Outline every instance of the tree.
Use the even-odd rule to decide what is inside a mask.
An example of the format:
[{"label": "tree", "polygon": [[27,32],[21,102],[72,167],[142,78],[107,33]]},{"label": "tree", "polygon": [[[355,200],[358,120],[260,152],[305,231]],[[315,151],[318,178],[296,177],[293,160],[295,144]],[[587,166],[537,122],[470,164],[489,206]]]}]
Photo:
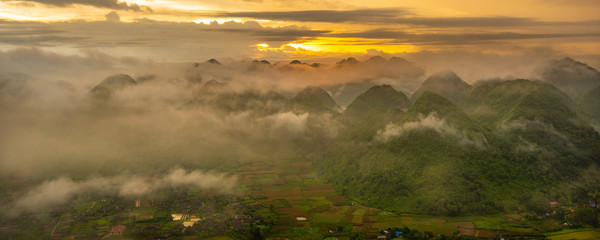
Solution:
[{"label": "tree", "polygon": [[594,227],[596,227],[600,226],[599,224],[598,217],[598,210],[595,208],[589,207],[585,207],[583,208],[579,208],[574,211],[572,216],[573,220],[582,223],[590,225]]}]

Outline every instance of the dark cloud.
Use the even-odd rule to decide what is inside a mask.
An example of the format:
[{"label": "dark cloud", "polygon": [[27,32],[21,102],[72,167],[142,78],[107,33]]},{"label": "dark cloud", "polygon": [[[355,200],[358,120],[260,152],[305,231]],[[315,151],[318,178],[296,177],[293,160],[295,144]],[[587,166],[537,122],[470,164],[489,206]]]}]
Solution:
[{"label": "dark cloud", "polygon": [[445,18],[422,18],[404,18],[394,19],[390,22],[409,25],[435,27],[499,27],[522,26],[526,26],[539,24],[540,22],[536,20],[528,18],[504,17],[467,17]]},{"label": "dark cloud", "polygon": [[596,37],[600,36],[600,32],[596,33],[582,33],[578,34],[556,33],[549,33],[545,34],[541,33],[535,34],[529,34],[510,32],[488,33],[467,33],[449,34],[445,33],[425,34],[413,34],[402,31],[388,30],[383,30],[375,30],[353,33],[342,33],[329,35],[329,36],[345,38],[359,38],[382,39],[393,39],[393,43],[427,44],[469,44],[486,42],[491,41],[505,41],[514,40],[537,39],[565,38],[578,37]]},{"label": "dark cloud", "polygon": [[316,10],[300,11],[256,12],[225,12],[214,14],[218,17],[237,17],[258,19],[309,22],[330,22],[334,23],[351,22],[384,22],[390,19],[394,19],[400,16],[410,14],[407,10],[395,8],[397,9],[363,9],[342,11],[330,10]]},{"label": "dark cloud", "polygon": [[[131,51],[131,47],[142,49],[134,54],[163,51],[160,55],[170,54],[179,57],[193,57],[200,53],[189,50],[191,48],[200,50],[213,57],[219,57],[226,53],[238,54],[244,51],[249,51],[248,46],[263,42],[275,45],[306,38],[323,36],[331,32],[326,30],[312,30],[306,27],[293,26],[279,27],[264,27],[256,22],[251,21],[240,23],[231,21],[220,24],[216,22],[207,24],[167,22],[160,21],[142,20],[132,23],[120,22],[118,16],[114,11],[106,15],[108,21],[85,22],[81,21],[45,23],[33,22],[0,22],[0,44],[4,44],[16,46],[64,46],[78,48],[121,48],[125,51]],[[183,50],[183,46],[189,49]]]},{"label": "dark cloud", "polygon": [[[43,23],[31,21],[12,21],[0,20],[0,45],[19,46],[63,47],[85,49],[102,48],[110,54],[134,56],[142,58],[193,60],[200,56],[208,56],[212,58],[248,56],[257,52],[251,46],[261,43],[277,48],[287,43],[323,37],[336,38],[336,45],[423,45],[447,46],[451,48],[459,46],[491,44],[515,44],[519,41],[547,39],[556,42],[590,42],[600,37],[600,31],[593,31],[591,26],[600,25],[600,21],[593,20],[580,23],[586,25],[555,28],[554,25],[530,27],[510,27],[510,32],[503,29],[489,29],[482,25],[495,25],[493,21],[487,21],[477,18],[473,18],[451,21],[445,27],[431,19],[418,18],[422,24],[439,25],[432,30],[425,27],[418,29],[419,35],[404,26],[391,24],[385,25],[385,29],[351,32],[341,32],[330,29],[314,29],[304,26],[266,27],[253,20],[241,23],[232,21],[223,23],[212,22],[208,24],[187,22],[170,22],[139,19],[135,22],[119,22],[118,14],[112,12],[106,15],[108,21],[97,21],[93,22],[77,21]],[[472,28],[464,29],[450,27],[453,25],[467,25],[478,19],[482,21],[481,27],[471,24]],[[505,18],[506,24],[524,24],[535,20],[520,20]],[[288,53],[297,49],[287,49]]]},{"label": "dark cloud", "polygon": [[306,29],[282,28],[264,28],[262,29],[211,29],[208,31],[214,31],[234,33],[241,33],[246,34],[251,36],[255,36],[259,37],[262,41],[284,42],[288,42],[300,39],[300,38],[313,37],[323,36],[331,31],[312,30]]},{"label": "dark cloud", "polygon": [[437,18],[417,17],[411,12],[405,9],[363,9],[342,11],[328,10],[292,11],[246,12],[222,12],[213,15],[217,17],[234,17],[286,21],[313,22],[320,22],[341,23],[346,22],[370,24],[393,24],[428,27],[520,27],[547,25],[598,25],[598,20],[575,22],[546,22],[531,18],[510,17],[504,16],[480,17],[463,17]]},{"label": "dark cloud", "polygon": [[128,4],[124,2],[120,2],[119,0],[21,0],[17,2],[25,3],[32,2],[61,7],[64,7],[72,5],[87,5],[102,8],[121,10],[144,11],[152,11],[149,7],[144,6],[140,6],[136,4]]}]

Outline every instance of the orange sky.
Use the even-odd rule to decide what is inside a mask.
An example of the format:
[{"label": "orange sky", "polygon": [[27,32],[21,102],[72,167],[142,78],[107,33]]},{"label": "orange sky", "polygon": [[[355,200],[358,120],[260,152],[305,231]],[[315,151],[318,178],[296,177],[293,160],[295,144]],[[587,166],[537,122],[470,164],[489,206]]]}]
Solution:
[{"label": "orange sky", "polygon": [[443,0],[344,0],[122,0],[0,0],[0,51],[22,47],[38,47],[60,52],[71,53],[87,49],[118,55],[167,60],[188,60],[201,56],[212,57],[292,59],[331,59],[350,54],[365,54],[369,52],[400,53],[451,51],[474,51],[499,54],[515,54],[527,49],[546,48],[561,54],[569,55],[596,56],[600,54],[600,3],[596,0],[509,0],[497,2],[470,0],[447,1]]}]

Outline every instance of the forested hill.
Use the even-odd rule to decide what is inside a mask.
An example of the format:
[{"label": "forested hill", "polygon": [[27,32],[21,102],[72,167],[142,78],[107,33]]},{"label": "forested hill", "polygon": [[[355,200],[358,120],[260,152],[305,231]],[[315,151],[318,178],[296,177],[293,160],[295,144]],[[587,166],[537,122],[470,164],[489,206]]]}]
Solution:
[{"label": "forested hill", "polygon": [[[437,215],[459,215],[482,214],[512,210],[520,206],[529,206],[534,212],[541,198],[546,200],[582,203],[591,200],[586,193],[598,192],[598,184],[586,186],[581,184],[581,175],[591,176],[589,171],[597,171],[600,157],[600,135],[577,111],[577,105],[565,94],[550,84],[521,79],[482,84],[469,91],[457,105],[440,94],[429,91],[420,92],[413,105],[403,111],[391,106],[406,106],[400,101],[387,107],[380,99],[396,99],[383,94],[379,97],[369,97],[374,88],[359,96],[346,110],[340,118],[353,120],[340,122],[352,125],[326,150],[325,159],[316,161],[321,173],[342,193],[364,203],[397,211],[419,212]],[[593,97],[588,96],[581,101],[593,101]]]},{"label": "forested hill", "polygon": [[[279,92],[275,89],[255,89],[236,86],[229,80],[213,80],[203,83],[200,78],[191,77],[185,85],[196,89],[188,100],[180,107],[182,115],[191,114],[196,117],[190,123],[205,118],[201,123],[210,127],[193,136],[205,136],[212,144],[207,159],[238,159],[243,162],[252,159],[312,160],[319,173],[342,194],[367,205],[398,211],[424,213],[435,215],[462,215],[496,213],[525,206],[535,211],[540,201],[554,201],[575,203],[598,202],[600,183],[600,135],[595,127],[599,126],[598,94],[600,87],[576,87],[576,94],[563,92],[568,84],[555,78],[534,81],[525,79],[485,81],[469,85],[452,71],[443,71],[429,76],[411,97],[389,84],[374,84],[367,89],[366,83],[375,83],[370,78],[349,89],[320,86],[309,86],[295,92]],[[128,92],[149,85],[151,81],[137,81],[127,75],[115,75],[104,80],[87,94],[102,109],[118,108],[118,104],[109,103],[132,98],[124,97]],[[596,82],[596,70],[568,59],[549,67],[572,82],[587,86]],[[351,96],[357,96],[344,108],[334,99]],[[196,164],[196,150],[181,159],[187,164]],[[292,71],[299,65],[267,66],[272,69],[278,67]],[[335,68],[357,67],[348,60]],[[376,66],[385,62],[375,57],[369,64]],[[221,160],[213,160],[219,166],[226,166]],[[197,145],[183,141],[193,149],[197,149]],[[334,95],[324,89],[335,89]],[[205,133],[224,128],[222,132]],[[356,89],[365,89],[360,95]]]}]

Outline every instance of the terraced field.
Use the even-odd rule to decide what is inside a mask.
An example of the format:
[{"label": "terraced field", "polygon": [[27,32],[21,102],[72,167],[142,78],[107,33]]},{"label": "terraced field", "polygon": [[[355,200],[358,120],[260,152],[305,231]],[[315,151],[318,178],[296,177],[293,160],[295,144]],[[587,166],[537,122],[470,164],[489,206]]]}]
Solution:
[{"label": "terraced field", "polygon": [[[277,218],[278,222],[272,229],[270,237],[274,239],[294,238],[299,237],[303,239],[321,239],[325,237],[334,237],[340,239],[347,239],[354,233],[364,233],[367,238],[376,238],[382,230],[395,227],[409,227],[423,232],[427,231],[437,234],[450,235],[454,234],[485,238],[501,236],[521,236],[533,238],[543,238],[542,230],[535,226],[544,223],[527,221],[523,214],[514,213],[483,216],[453,217],[434,217],[425,215],[396,213],[388,212],[364,206],[337,194],[331,187],[316,176],[311,162],[292,163],[294,164],[273,165],[265,163],[248,165],[238,168],[236,174],[246,189],[245,193],[258,196],[255,204],[263,204],[270,207],[258,213],[267,218]],[[596,238],[600,235],[599,231],[589,231],[560,233],[551,237],[553,239],[591,239]]]}]

